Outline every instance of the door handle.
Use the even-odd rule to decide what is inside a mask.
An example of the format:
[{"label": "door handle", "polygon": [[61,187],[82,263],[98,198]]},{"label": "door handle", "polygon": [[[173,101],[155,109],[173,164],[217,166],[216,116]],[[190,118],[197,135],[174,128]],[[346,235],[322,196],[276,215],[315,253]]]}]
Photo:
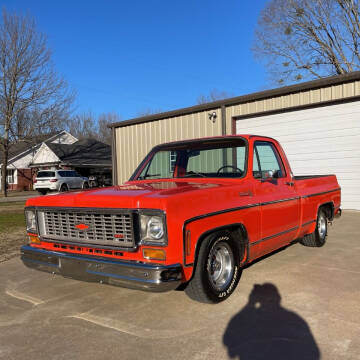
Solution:
[{"label": "door handle", "polygon": [[239,192],[238,195],[242,197],[243,196],[253,196],[253,193],[250,191],[246,192]]},{"label": "door handle", "polygon": [[285,182],[285,185],[292,186],[294,186],[294,182]]}]

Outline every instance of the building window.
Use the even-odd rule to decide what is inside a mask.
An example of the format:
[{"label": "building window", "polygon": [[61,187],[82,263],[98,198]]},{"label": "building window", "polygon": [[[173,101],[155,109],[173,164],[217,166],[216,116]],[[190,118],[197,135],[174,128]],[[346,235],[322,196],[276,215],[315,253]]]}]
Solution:
[{"label": "building window", "polygon": [[7,183],[10,184],[14,184],[14,177],[15,171],[14,169],[11,169],[7,170]]},{"label": "building window", "polygon": [[177,153],[176,151],[171,151],[170,156],[170,172],[172,173],[174,171],[176,163]]}]

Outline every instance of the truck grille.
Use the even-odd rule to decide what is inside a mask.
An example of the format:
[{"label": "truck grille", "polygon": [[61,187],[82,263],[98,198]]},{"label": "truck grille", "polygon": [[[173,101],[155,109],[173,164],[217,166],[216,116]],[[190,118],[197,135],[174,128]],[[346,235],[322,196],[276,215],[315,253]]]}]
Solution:
[{"label": "truck grille", "polygon": [[133,215],[129,212],[107,212],[101,213],[86,211],[55,211],[53,209],[42,211],[39,215],[40,228],[42,228],[41,235],[47,238],[85,244],[90,244],[103,245],[115,247],[135,247],[133,228]]}]

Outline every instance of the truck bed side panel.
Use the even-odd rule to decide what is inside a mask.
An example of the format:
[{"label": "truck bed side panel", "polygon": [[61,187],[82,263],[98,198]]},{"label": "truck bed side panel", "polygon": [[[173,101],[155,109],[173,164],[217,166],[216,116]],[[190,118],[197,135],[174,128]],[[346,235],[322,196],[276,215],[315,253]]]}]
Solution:
[{"label": "truck bed side panel", "polygon": [[318,176],[304,177],[300,180],[295,178],[295,183],[296,189],[301,199],[302,214],[301,219],[301,232],[299,236],[312,232],[315,228],[315,221],[317,217],[318,208],[325,203],[332,203],[335,213],[339,209],[341,200],[341,190],[335,175],[330,175],[326,176]]}]

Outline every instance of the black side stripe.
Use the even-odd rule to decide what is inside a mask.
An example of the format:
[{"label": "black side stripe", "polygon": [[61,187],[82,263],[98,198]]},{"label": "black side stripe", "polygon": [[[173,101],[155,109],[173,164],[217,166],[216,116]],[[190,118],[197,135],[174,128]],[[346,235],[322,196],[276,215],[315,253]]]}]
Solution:
[{"label": "black side stripe", "polygon": [[311,194],[302,196],[302,198],[307,198],[315,196],[317,196],[333,192],[339,191],[342,189],[340,188],[336,188],[336,189],[323,192]]},{"label": "black side stripe", "polygon": [[208,217],[214,216],[226,213],[231,212],[237,211],[249,208],[268,205],[289,201],[297,200],[301,198],[299,197],[292,197],[294,198],[289,198],[271,201],[267,202],[250,204],[239,207],[232,208],[221,210],[214,212],[196,216],[185,221],[185,225],[186,225],[191,222]]},{"label": "black side stripe", "polygon": [[298,197],[289,198],[285,199],[277,200],[261,203],[258,204],[262,206],[263,206],[277,203],[289,201],[296,200],[300,199],[299,195]]},{"label": "black side stripe", "polygon": [[184,226],[185,226],[189,223],[197,220],[205,218],[222,214],[230,212],[232,212],[249,208],[256,207],[261,205],[260,203],[256,203],[254,204],[244,205],[244,206],[232,208],[221,210],[214,212],[196,216],[185,221]]},{"label": "black side stripe", "polygon": [[[202,219],[226,213],[238,211],[255,207],[260,206],[264,206],[277,203],[296,200],[301,199],[298,197],[290,198],[272,201],[260,203],[256,203],[242,206],[228,209],[221,210],[214,212],[196,216],[185,221],[183,227],[183,262],[185,267],[193,266],[193,263],[189,264],[186,264],[185,245],[185,234],[186,226],[190,223]],[[337,191],[341,190],[341,188],[336,188],[336,189],[324,192],[311,194],[303,196],[301,198],[306,198],[320,195]],[[260,242],[267,240],[269,238],[265,238],[258,241],[254,243],[250,244],[250,246],[255,245]],[[293,228],[288,230],[284,233],[292,231],[297,228]],[[282,235],[282,233],[276,234],[271,237],[273,237]],[[306,223],[301,225],[304,226],[309,225]]]},{"label": "black side stripe", "polygon": [[304,222],[301,226],[303,227],[311,224],[315,222],[316,222],[316,220],[313,220],[309,221],[305,223]]},{"label": "black side stripe", "polygon": [[[229,212],[232,212],[258,206],[264,206],[278,203],[296,200],[300,199],[300,197],[291,197],[293,198],[289,198],[271,201],[267,202],[250,204],[244,206],[226,209],[193,217],[185,221],[185,225],[191,222],[208,217],[214,216]],[[340,190],[342,188],[338,188],[336,189],[324,192],[318,193],[302,196],[302,198],[306,198],[333,192]]]},{"label": "black side stripe", "polygon": [[281,232],[267,237],[261,239],[255,242],[248,244],[251,246],[258,245],[260,243],[271,239],[285,234],[296,230],[300,227],[297,226],[292,228]]}]

